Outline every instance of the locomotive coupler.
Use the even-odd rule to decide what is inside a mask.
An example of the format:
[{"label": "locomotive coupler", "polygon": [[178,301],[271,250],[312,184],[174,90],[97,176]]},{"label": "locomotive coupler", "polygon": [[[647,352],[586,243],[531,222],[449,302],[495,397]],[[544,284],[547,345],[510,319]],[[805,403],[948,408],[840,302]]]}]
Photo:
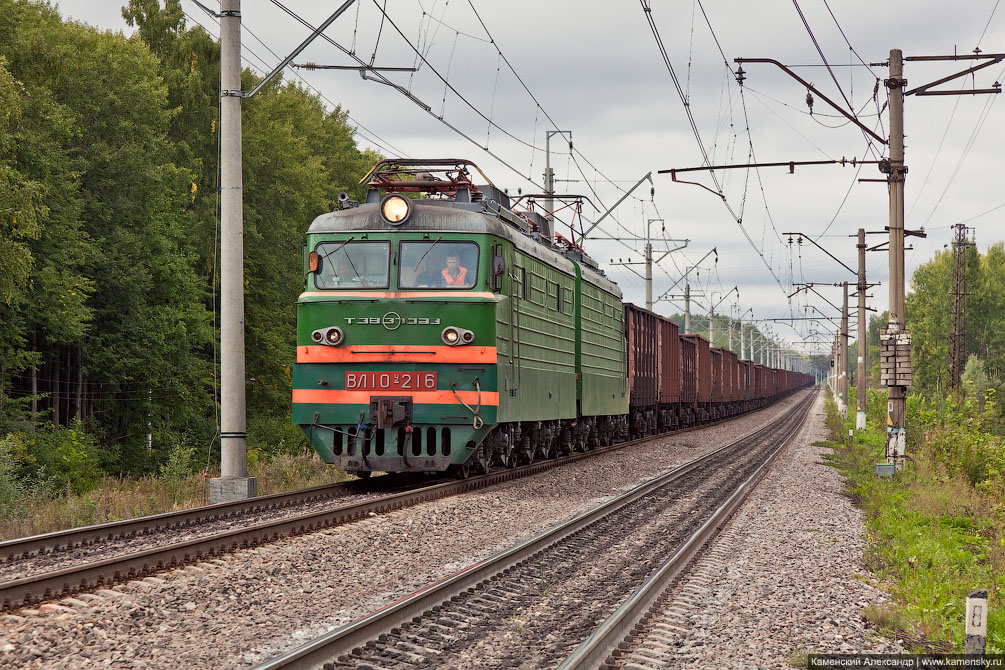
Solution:
[{"label": "locomotive coupler", "polygon": [[402,425],[410,425],[412,421],[412,411],[413,405],[411,397],[370,397],[370,422],[378,428],[387,429]]}]

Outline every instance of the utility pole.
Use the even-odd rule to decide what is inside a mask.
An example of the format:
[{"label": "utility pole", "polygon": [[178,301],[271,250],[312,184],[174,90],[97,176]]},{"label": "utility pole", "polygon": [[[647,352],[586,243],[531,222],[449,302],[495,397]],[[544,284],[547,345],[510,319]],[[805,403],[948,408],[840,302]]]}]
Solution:
[{"label": "utility pole", "polygon": [[903,100],[906,95],[968,95],[1001,93],[1001,86],[998,82],[986,89],[970,88],[959,90],[930,90],[939,85],[968,75],[1005,60],[1005,54],[983,54],[975,50],[974,55],[930,56],[909,57],[909,61],[937,61],[982,60],[983,63],[905,92],[907,81],[903,76],[903,55],[901,49],[891,49],[889,61],[890,78],[885,81],[888,89],[890,123],[889,162],[880,164],[881,171],[886,173],[890,200],[889,212],[890,300],[888,328],[881,336],[883,382],[888,386],[888,429],[886,449],[887,461],[894,463],[897,471],[903,470],[906,453],[906,391],[912,380],[910,356],[911,346],[910,334],[906,332],[904,245],[905,235],[925,236],[924,231],[906,231],[904,227],[904,189],[907,170],[904,159],[904,133]]},{"label": "utility pole", "polygon": [[[652,288],[652,276],[653,254],[651,231],[651,224],[657,221],[664,225],[664,219],[648,219],[645,252],[645,266],[646,309],[652,311],[653,307]],[[689,239],[680,240],[676,239],[666,240],[672,242],[683,242],[684,245],[669,249],[656,259],[656,263],[660,261],[672,252],[686,248],[690,241]]]},{"label": "utility pole", "polygon": [[652,220],[647,221],[647,235],[645,247],[645,285],[646,307],[647,311],[652,311],[652,306],[653,302],[652,295],[652,247],[649,228],[651,224]]},{"label": "utility pole", "polygon": [[215,503],[248,498],[257,495],[257,481],[247,476],[245,360],[244,355],[244,318],[242,148],[241,31],[240,0],[223,0],[221,7],[221,101],[220,105],[221,147],[221,189],[220,200],[221,222],[221,443],[221,477],[210,480],[210,502]]},{"label": "utility pole", "polygon": [[952,392],[958,392],[962,373],[966,363],[965,342],[964,333],[965,329],[966,275],[966,248],[971,245],[966,238],[967,227],[963,223],[954,225],[955,231],[955,237],[953,244],[952,300],[950,334],[948,345],[948,371],[949,379],[947,385]]},{"label": "utility pole", "polygon": [[865,229],[859,228],[857,246],[858,254],[858,272],[857,295],[858,299],[857,348],[857,396],[856,429],[862,431],[866,430],[866,412],[868,383],[867,372],[867,352],[866,333],[867,329],[866,314],[866,294],[868,287],[866,281],[866,256]]},{"label": "utility pole", "polygon": [[[621,265],[626,267],[636,275],[643,277],[645,285],[646,309],[652,311],[653,307],[652,288],[652,267],[654,262],[651,232],[651,223],[656,222],[664,223],[664,219],[648,219],[647,223],[644,253],[644,259],[642,263],[629,261],[614,263],[612,258],[612,265]],[[662,255],[655,259],[656,264],[673,252],[686,248],[690,241],[689,239],[680,240],[676,239],[671,239],[666,242],[684,242],[681,246],[666,250]],[[630,266],[645,264],[645,274],[641,275]],[[664,293],[661,298],[667,297],[668,293]],[[663,231],[665,232],[665,225]]]},{"label": "utility pole", "polygon": [[848,341],[849,337],[848,328],[848,283],[846,280],[843,284],[843,296],[840,339],[840,352],[841,366],[839,373],[840,396],[841,398],[840,407],[843,418],[847,418],[847,406],[849,383],[848,374],[849,370],[848,359]]},{"label": "utility pole", "polygon": [[544,186],[547,197],[545,201],[545,214],[549,229],[545,234],[549,236],[554,235],[554,201],[553,197],[555,192],[554,185],[554,172],[551,167],[550,158],[550,139],[552,135],[568,133],[569,138],[569,147],[571,152],[572,144],[572,136],[571,131],[554,130],[546,132],[546,165],[544,175]]},{"label": "utility pole", "polygon": [[899,365],[900,354],[899,347],[910,346],[909,334],[905,333],[906,325],[904,282],[904,189],[907,170],[904,160],[904,138],[903,109],[904,89],[907,83],[903,76],[903,57],[901,49],[891,49],[889,61],[890,77],[885,81],[888,89],[890,125],[888,181],[889,201],[889,317],[887,331],[887,341],[893,345],[894,374],[887,376],[888,392],[888,404],[886,456],[888,462],[894,463],[897,471],[904,467],[906,451],[906,384],[901,384]]},{"label": "utility pole", "polygon": [[[356,1],[347,0],[303,42],[251,91],[244,94],[241,83],[241,0],[222,0],[219,17],[221,29],[220,126],[221,163],[220,168],[220,208],[221,230],[220,257],[221,279],[220,310],[220,389],[221,477],[209,481],[210,504],[248,498],[257,495],[257,479],[247,476],[246,374],[244,351],[243,198],[242,132],[242,99],[253,96],[286,67],[307,46]],[[360,73],[373,67],[361,63]]]},{"label": "utility pole", "polygon": [[829,385],[832,392],[835,396],[839,395],[839,390],[837,380],[838,370],[840,369],[839,350],[839,335],[835,335],[832,345],[832,350],[831,359],[833,363],[830,375],[829,376]]},{"label": "utility pole", "polygon": [[714,346],[714,311],[729,295],[735,291],[739,297],[738,287],[734,286],[733,288],[725,293],[719,301],[713,304],[711,297],[709,304],[709,340],[710,346]]},{"label": "utility pole", "polygon": [[[749,312],[753,318],[753,308],[751,307],[744,311],[737,320],[739,321],[739,339],[740,347],[739,358],[740,360],[744,359],[744,341],[743,332],[745,324],[744,323],[743,318]],[[732,318],[730,324],[730,349],[731,351],[733,346],[732,339]]]},{"label": "utility pole", "polygon": [[688,282],[685,286],[685,328],[684,333],[691,333],[690,302],[690,287]]}]

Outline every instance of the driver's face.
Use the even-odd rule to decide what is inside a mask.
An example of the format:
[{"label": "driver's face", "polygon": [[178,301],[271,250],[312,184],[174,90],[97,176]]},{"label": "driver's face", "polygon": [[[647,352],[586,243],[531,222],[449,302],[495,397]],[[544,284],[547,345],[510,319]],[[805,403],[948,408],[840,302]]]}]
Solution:
[{"label": "driver's face", "polygon": [[449,270],[455,270],[458,266],[458,259],[455,257],[448,257],[446,260],[446,265]]}]

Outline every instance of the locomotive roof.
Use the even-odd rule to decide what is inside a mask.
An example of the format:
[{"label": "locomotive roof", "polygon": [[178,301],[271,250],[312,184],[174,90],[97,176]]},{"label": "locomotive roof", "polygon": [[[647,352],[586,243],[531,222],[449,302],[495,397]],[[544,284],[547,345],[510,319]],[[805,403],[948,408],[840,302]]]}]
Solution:
[{"label": "locomotive roof", "polygon": [[[354,207],[320,215],[309,225],[308,234],[341,234],[358,231],[379,232],[456,232],[472,234],[488,234],[507,239],[523,252],[573,275],[573,261],[554,249],[537,241],[529,235],[526,222],[511,211],[491,201],[467,202],[431,198],[427,199],[413,199],[408,202],[413,209],[404,225],[390,226],[379,213],[380,203],[364,203]],[[590,266],[596,263],[587,257],[580,264],[584,280],[621,298],[621,291],[617,284],[597,272]]]}]

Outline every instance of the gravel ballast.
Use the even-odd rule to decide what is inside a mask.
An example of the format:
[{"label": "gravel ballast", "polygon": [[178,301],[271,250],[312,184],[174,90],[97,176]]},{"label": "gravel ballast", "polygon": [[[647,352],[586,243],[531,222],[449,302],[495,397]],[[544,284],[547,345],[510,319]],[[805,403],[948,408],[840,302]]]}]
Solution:
[{"label": "gravel ballast", "polygon": [[886,594],[874,585],[861,559],[864,545],[863,516],[846,495],[839,472],[820,461],[829,449],[812,445],[815,441],[827,439],[821,394],[800,436],[782,452],[763,480],[677,586],[653,623],[650,635],[638,644],[622,665],[623,669],[737,667],[783,669],[804,662],[806,653],[903,653],[903,647],[881,639],[866,627],[860,613],[869,604],[886,600]]},{"label": "gravel ballast", "polygon": [[[648,445],[582,461],[563,468],[462,496],[452,497],[233,555],[159,576],[18,614],[0,617],[0,667],[34,668],[61,667],[246,667],[366,613],[566,519],[631,486],[708,451],[760,425],[795,402],[792,397],[771,408],[728,423],[663,438]],[[822,470],[834,478],[834,491],[812,484],[821,494],[841,498],[849,507],[849,514],[825,517],[841,527],[842,561],[864,574],[857,558],[861,541],[861,520],[840,493],[838,477],[829,467]],[[878,590],[856,594],[847,612],[831,613],[852,626],[863,604],[879,599]],[[753,495],[757,496],[776,475],[773,471]],[[866,585],[856,580],[851,586],[859,591]],[[770,569],[761,579],[775,581]]]}]

